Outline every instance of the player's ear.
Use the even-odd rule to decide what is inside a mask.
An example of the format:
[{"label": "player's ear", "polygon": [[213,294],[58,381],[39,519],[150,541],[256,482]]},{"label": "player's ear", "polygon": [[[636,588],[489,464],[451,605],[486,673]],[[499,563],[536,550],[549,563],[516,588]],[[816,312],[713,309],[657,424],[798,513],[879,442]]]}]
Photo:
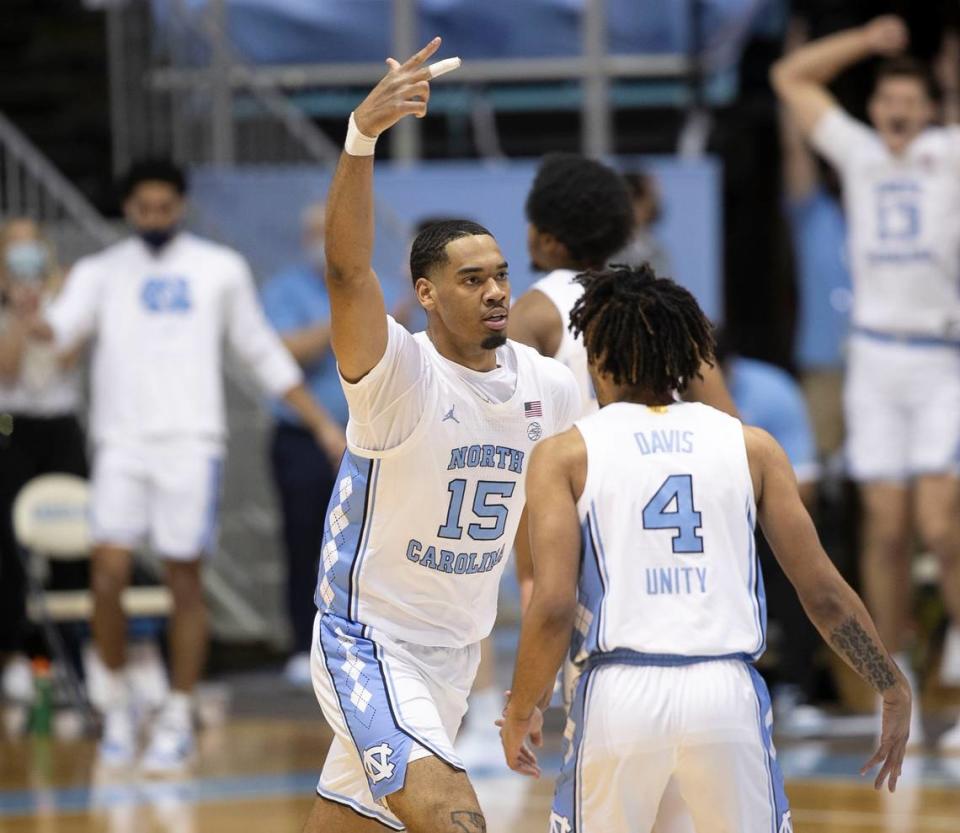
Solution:
[{"label": "player's ear", "polygon": [[416,297],[422,308],[429,312],[436,308],[436,288],[431,280],[424,277],[420,277],[416,280],[414,288]]}]

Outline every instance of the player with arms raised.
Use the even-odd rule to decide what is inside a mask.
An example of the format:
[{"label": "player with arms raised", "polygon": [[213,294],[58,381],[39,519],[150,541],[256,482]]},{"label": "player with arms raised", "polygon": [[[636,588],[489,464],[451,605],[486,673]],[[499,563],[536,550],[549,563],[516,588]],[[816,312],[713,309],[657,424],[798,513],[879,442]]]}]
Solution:
[{"label": "player with arms raised", "polygon": [[[909,612],[911,517],[915,517],[920,539],[940,560],[944,602],[954,621],[960,621],[960,482],[956,460],[960,439],[960,127],[934,127],[935,101],[927,68],[900,53],[907,47],[908,31],[900,18],[885,15],[863,26],[811,42],[781,58],[772,71],[772,82],[799,127],[842,177],[854,298],[845,390],[848,465],[860,488],[864,509],[862,570],[865,595],[881,635],[905,670],[910,667],[903,643]],[[876,55],[885,56],[868,107],[872,129],[841,110],[826,85],[848,66]],[[960,748],[960,723],[940,740],[943,747]],[[917,720],[911,733],[915,741],[922,741],[922,726]]]},{"label": "player with arms raised", "polygon": [[349,406],[348,445],[328,511],[316,598],[318,609],[311,662],[316,694],[335,734],[318,787],[318,797],[306,831],[365,833],[388,828],[427,833],[478,833],[487,829],[477,798],[452,748],[479,660],[479,642],[492,629],[500,576],[516,535],[524,505],[526,461],[537,440],[569,427],[581,407],[576,384],[567,368],[505,338],[511,290],[504,256],[486,228],[466,221],[439,222],[421,232],[412,245],[410,261],[417,299],[428,315],[427,332],[413,336],[387,315],[378,279],[371,267],[374,234],[373,153],[376,138],[405,116],[426,114],[432,71],[425,64],[441,44],[437,38],[404,64],[388,59],[389,72],[352,115],[347,140],[328,195],[326,247],[333,345]]}]

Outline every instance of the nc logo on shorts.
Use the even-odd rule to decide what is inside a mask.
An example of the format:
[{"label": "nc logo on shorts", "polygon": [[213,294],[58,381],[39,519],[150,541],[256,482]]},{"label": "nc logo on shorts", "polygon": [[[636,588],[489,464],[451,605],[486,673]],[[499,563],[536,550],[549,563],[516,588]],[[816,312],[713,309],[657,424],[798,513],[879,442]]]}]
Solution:
[{"label": "nc logo on shorts", "polygon": [[788,811],[784,813],[778,833],[793,833],[792,821],[791,820],[791,811]]},{"label": "nc logo on shorts", "polygon": [[561,816],[555,812],[551,812],[549,833],[571,833],[572,828],[568,818],[564,816]]},{"label": "nc logo on shorts", "polygon": [[381,743],[380,745],[366,749],[363,754],[363,761],[365,770],[372,783],[376,784],[392,777],[396,766],[388,760],[394,751],[387,743]]}]

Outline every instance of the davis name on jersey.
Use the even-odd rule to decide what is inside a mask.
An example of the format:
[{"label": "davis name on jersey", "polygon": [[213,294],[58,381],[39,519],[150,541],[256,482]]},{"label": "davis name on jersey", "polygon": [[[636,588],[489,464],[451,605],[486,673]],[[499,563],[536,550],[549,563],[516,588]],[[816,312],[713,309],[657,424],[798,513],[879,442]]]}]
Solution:
[{"label": "davis name on jersey", "polygon": [[578,662],[614,655],[622,658],[676,664],[705,658],[732,657],[754,660],[764,650],[766,614],[763,586],[754,546],[755,505],[741,422],[703,404],[679,402],[654,408],[625,402],[610,405],[576,423],[587,449],[587,479],[577,506],[582,527],[583,557],[578,595],[578,613],[570,657]]}]

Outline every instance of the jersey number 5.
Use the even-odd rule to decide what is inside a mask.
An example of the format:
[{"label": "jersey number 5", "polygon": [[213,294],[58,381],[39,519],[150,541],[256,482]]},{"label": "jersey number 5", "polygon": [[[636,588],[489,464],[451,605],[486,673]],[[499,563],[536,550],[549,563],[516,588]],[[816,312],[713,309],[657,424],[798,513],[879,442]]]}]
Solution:
[{"label": "jersey number 5", "polygon": [[643,509],[642,517],[644,529],[657,530],[669,529],[677,531],[672,540],[672,549],[674,554],[692,554],[703,553],[703,538],[697,533],[701,526],[701,513],[694,509],[692,479],[692,475],[671,475],[663,483],[656,493]]}]

